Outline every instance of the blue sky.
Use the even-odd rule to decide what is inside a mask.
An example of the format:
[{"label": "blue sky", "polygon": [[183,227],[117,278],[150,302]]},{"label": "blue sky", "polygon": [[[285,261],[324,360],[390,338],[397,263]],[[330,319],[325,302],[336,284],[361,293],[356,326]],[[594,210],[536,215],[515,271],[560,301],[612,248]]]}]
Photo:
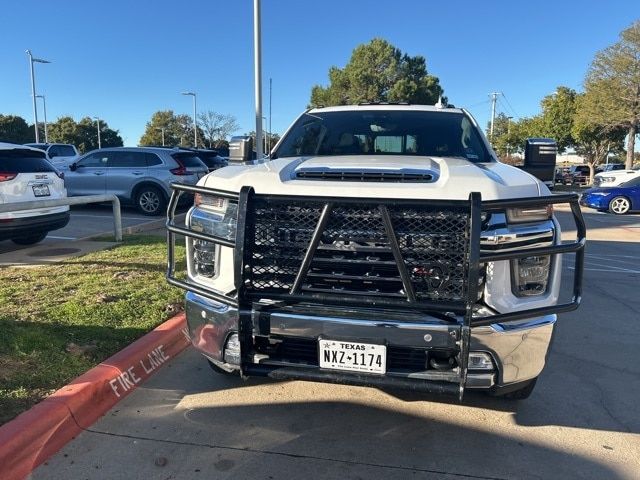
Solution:
[{"label": "blue sky", "polygon": [[[507,101],[502,100],[498,107],[513,116],[528,116],[538,112],[540,99],[561,84],[580,90],[584,74],[595,52],[616,41],[620,32],[635,20],[628,12],[638,11],[636,0],[607,0],[606,5],[593,1],[479,1],[436,2],[413,0],[322,0],[262,0],[263,38],[264,113],[268,115],[268,78],[273,78],[273,131],[282,132],[306,106],[313,84],[326,84],[329,66],[344,66],[355,46],[379,35],[410,55],[425,55],[429,72],[439,77],[451,103],[469,108],[483,126],[489,117],[488,92],[503,91]],[[191,99],[180,95],[181,90],[197,91],[199,110],[211,109],[237,116],[242,133],[254,129],[252,0],[111,0],[107,1],[83,0],[50,1],[23,0],[4,4],[0,18],[0,113],[20,115],[32,122],[28,59],[24,50],[31,49],[35,56],[53,61],[51,65],[36,65],[37,93],[46,95],[48,120],[64,115],[101,117],[121,133],[126,145],[136,145],[153,111],[171,109],[179,113],[192,113]]]}]

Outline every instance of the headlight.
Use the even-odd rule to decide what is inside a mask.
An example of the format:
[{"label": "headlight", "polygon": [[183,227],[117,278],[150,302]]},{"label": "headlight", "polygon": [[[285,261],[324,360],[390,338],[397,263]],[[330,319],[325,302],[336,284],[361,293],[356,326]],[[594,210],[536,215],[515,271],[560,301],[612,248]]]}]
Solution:
[{"label": "headlight", "polygon": [[545,294],[547,290],[551,264],[551,260],[550,256],[533,256],[511,261],[513,273],[514,294],[519,297],[525,297],[541,295]]},{"label": "headlight", "polygon": [[600,179],[600,183],[606,183],[613,182],[615,181],[615,177],[601,177]]},{"label": "headlight", "polygon": [[[210,235],[234,241],[236,235],[237,213],[237,203],[233,203],[219,197],[203,195],[195,198],[197,207],[192,210],[189,222],[192,230]],[[193,272],[198,275],[209,278],[216,277],[220,246],[211,242],[195,239],[191,243],[192,248]]]},{"label": "headlight", "polygon": [[544,206],[507,209],[506,214],[508,223],[518,223],[544,221],[550,219],[553,214],[553,205],[546,205]]}]

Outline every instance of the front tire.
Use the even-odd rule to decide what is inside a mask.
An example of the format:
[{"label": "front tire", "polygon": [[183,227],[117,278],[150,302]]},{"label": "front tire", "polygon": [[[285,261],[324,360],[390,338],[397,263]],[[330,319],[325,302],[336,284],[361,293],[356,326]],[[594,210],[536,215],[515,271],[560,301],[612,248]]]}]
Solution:
[{"label": "front tire", "polygon": [[46,238],[48,232],[39,233],[27,236],[19,237],[11,239],[13,243],[18,245],[25,246],[32,245],[38,243]]},{"label": "front tire", "polygon": [[140,213],[149,216],[157,216],[165,213],[166,207],[166,201],[161,191],[154,187],[141,187],[136,194],[136,206]]},{"label": "front tire", "polygon": [[629,211],[631,206],[630,201],[625,197],[619,196],[614,198],[613,198],[609,204],[609,211],[614,214],[620,215],[625,214]]}]

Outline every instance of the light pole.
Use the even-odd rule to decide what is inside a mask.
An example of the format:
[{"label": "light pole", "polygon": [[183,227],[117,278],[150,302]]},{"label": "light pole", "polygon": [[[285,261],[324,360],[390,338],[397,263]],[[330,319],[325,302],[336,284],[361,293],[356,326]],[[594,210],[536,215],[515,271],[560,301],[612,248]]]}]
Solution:
[{"label": "light pole", "polygon": [[192,92],[182,92],[182,95],[191,96],[193,97],[193,110],[194,132],[194,148],[197,148],[197,116],[196,97],[196,93]]},{"label": "light pole", "polygon": [[48,143],[48,132],[47,123],[46,104],[46,100],[44,95],[36,95],[37,98],[41,98],[43,102],[44,123],[45,143]]},{"label": "light pole", "polygon": [[[267,140],[269,137],[269,132],[267,131],[268,132],[263,132],[264,136],[263,134],[264,142],[263,140],[264,146],[264,150],[265,150],[264,154],[267,155],[269,152],[271,147],[267,148]],[[264,116],[262,116],[263,121],[264,119],[265,125],[267,122],[267,118]],[[270,139],[269,142],[270,144]]]},{"label": "light pole", "polygon": [[507,119],[507,157],[509,157],[510,153],[510,122],[513,117],[512,116],[508,116]]},{"label": "light pole", "polygon": [[254,68],[255,108],[256,130],[256,159],[259,160],[263,157],[262,135],[263,137],[262,120],[262,81],[261,58],[261,11],[260,0],[254,0]]},{"label": "light pole", "polygon": [[25,50],[29,58],[30,64],[31,85],[33,105],[34,119],[35,141],[37,143],[39,143],[38,120],[37,119],[36,93],[35,86],[34,63],[52,63],[44,59],[34,58],[30,50]]},{"label": "light pole", "polygon": [[101,149],[101,140],[100,125],[100,121],[99,117],[94,117],[92,118],[96,120],[97,130],[98,144],[98,148]]},{"label": "light pole", "polygon": [[165,144],[165,131],[164,127],[160,127],[155,129],[161,131],[162,141],[162,145],[164,148]]}]

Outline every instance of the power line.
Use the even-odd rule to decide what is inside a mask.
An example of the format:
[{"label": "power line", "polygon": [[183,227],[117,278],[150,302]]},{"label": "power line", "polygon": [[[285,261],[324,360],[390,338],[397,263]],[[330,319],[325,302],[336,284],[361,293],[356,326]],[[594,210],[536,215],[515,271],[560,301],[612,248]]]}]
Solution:
[{"label": "power line", "polygon": [[501,93],[502,97],[503,97],[507,104],[511,112],[512,113],[513,113],[515,117],[519,119],[520,117],[520,116],[515,110],[512,106],[505,94],[502,91]]}]

